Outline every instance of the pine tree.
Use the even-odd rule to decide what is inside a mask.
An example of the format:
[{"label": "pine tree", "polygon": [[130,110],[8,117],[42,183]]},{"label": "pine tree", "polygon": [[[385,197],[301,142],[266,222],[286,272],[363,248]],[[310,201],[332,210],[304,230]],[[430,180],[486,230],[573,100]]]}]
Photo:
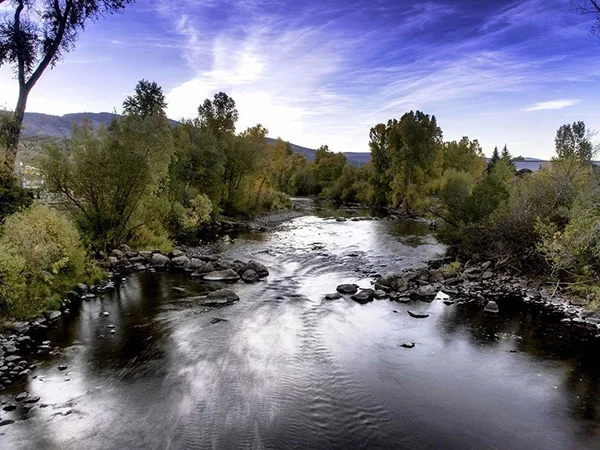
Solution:
[{"label": "pine tree", "polygon": [[488,165],[487,169],[489,173],[500,159],[500,156],[497,145],[495,147]]}]

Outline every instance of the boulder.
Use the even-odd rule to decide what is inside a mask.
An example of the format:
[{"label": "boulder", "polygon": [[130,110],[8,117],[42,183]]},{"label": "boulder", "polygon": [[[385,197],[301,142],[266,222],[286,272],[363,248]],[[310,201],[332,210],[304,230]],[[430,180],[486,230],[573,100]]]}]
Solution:
[{"label": "boulder", "polygon": [[62,316],[62,315],[61,311],[48,311],[46,312],[48,321],[52,321],[56,320]]},{"label": "boulder", "polygon": [[438,291],[431,285],[423,285],[425,286],[420,286],[415,292],[415,293],[418,297],[427,298],[431,298],[435,297]]},{"label": "boulder", "polygon": [[357,302],[361,304],[364,304],[372,301],[373,299],[374,291],[371,289],[365,289],[351,296],[352,299]]},{"label": "boulder", "polygon": [[108,264],[110,268],[117,266],[119,262],[118,258],[113,256],[110,256],[108,259]]},{"label": "boulder", "polygon": [[259,277],[258,278],[258,274],[255,271],[251,269],[246,269],[241,276],[242,280],[248,283],[252,283],[257,281]]},{"label": "boulder", "polygon": [[140,257],[144,258],[144,260],[149,261],[152,256],[152,252],[150,251],[140,251],[139,254]]},{"label": "boulder", "polygon": [[206,306],[224,306],[232,304],[240,300],[239,299],[238,295],[233,291],[229,289],[221,289],[212,292],[208,294],[209,295],[200,302]]},{"label": "boulder", "polygon": [[182,256],[186,255],[185,254],[183,251],[176,249],[168,253],[168,256],[171,258],[176,258]]},{"label": "boulder", "polygon": [[410,349],[415,347],[415,344],[412,342],[406,342],[402,344],[401,343],[401,347]]},{"label": "boulder", "polygon": [[420,319],[429,317],[429,314],[419,313],[415,313],[408,310],[407,311],[407,312],[411,317]]},{"label": "boulder", "polygon": [[397,292],[403,292],[407,291],[409,287],[408,282],[408,280],[404,278],[399,278],[392,283],[392,289]]},{"label": "boulder", "polygon": [[164,268],[168,264],[170,263],[170,259],[166,256],[159,253],[154,253],[151,258],[150,262],[153,267],[160,268]]},{"label": "boulder", "polygon": [[196,258],[192,257],[192,258],[188,260],[188,262],[184,268],[186,271],[193,272],[204,265],[204,262],[198,258]]},{"label": "boulder", "polygon": [[270,274],[266,266],[253,260],[250,260],[245,266],[243,270],[245,273],[245,271],[250,269],[255,271],[260,278],[266,277]]},{"label": "boulder", "polygon": [[174,257],[171,259],[171,263],[175,268],[182,269],[189,263],[189,258],[186,256],[177,256],[179,257]]},{"label": "boulder", "polygon": [[430,282],[435,282],[439,283],[443,282],[445,278],[442,272],[441,271],[436,269],[437,270],[430,270],[428,271],[429,279]]},{"label": "boulder", "polygon": [[245,263],[242,261],[238,260],[234,260],[231,264],[231,268],[241,275],[243,274],[246,268],[246,263]]},{"label": "boulder", "polygon": [[385,291],[381,290],[378,289],[377,291],[376,289],[373,295],[375,299],[382,299],[386,298],[388,294]]},{"label": "boulder", "polygon": [[482,279],[485,280],[489,280],[493,278],[494,276],[493,272],[489,271],[485,271],[482,276]]},{"label": "boulder", "polygon": [[338,293],[329,293],[331,294],[326,294],[324,298],[327,300],[336,300],[342,298],[342,295]]},{"label": "boulder", "polygon": [[485,307],[484,310],[484,312],[496,314],[499,313],[499,308],[496,302],[494,301],[489,301]]},{"label": "boulder", "polygon": [[217,281],[230,282],[234,282],[239,281],[240,277],[234,270],[230,269],[226,269],[224,270],[219,270],[210,272],[204,275],[203,279],[207,281]]},{"label": "boulder", "polygon": [[121,250],[117,249],[113,249],[110,254],[111,257],[115,257],[119,259],[121,259],[124,257],[124,253]]},{"label": "boulder", "polygon": [[337,286],[337,288],[336,289],[338,293],[343,294],[353,294],[357,293],[358,289],[358,285],[354,284],[344,284]]}]

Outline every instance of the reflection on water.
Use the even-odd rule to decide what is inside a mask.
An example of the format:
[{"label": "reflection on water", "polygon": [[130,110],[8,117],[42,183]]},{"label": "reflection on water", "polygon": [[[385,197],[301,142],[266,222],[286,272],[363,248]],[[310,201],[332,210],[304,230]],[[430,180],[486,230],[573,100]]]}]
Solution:
[{"label": "reflection on water", "polygon": [[[334,221],[331,217],[356,215],[356,211],[345,212],[320,210],[316,216],[298,218],[273,233],[232,235],[219,243],[228,258],[257,259],[270,267],[271,277],[256,285],[233,285],[241,300],[237,304],[217,310],[198,307],[192,297],[215,287],[176,273],[131,275],[115,292],[84,303],[78,315],[51,332],[50,339],[63,348],[59,356],[41,360],[25,386],[17,386],[43,398],[29,413],[21,409],[3,415],[21,420],[0,429],[0,447],[13,449],[118,448],[280,448],[551,449],[594,449],[600,444],[599,344],[576,329],[562,326],[533,307],[502,302],[500,316],[486,316],[475,306],[419,302],[407,305],[382,300],[362,306],[348,299],[327,301],[322,298],[342,282],[355,282],[364,287],[370,286],[370,275],[418,265],[442,253],[425,224],[414,221]],[[405,310],[429,313],[428,319],[412,319]],[[412,350],[399,347],[406,340],[417,344]],[[57,371],[58,364],[67,364],[67,371]],[[226,320],[212,324],[214,317]]]}]

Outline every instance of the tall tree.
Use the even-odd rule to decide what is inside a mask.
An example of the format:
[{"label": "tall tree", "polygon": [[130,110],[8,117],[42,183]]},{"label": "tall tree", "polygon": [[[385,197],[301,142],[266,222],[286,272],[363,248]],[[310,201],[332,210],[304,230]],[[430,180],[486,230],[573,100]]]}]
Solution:
[{"label": "tall tree", "polygon": [[235,125],[239,117],[235,101],[224,92],[215,93],[213,100],[207,99],[199,106],[198,111],[199,115],[198,118],[200,125],[205,127],[212,131],[215,135],[220,136],[226,133],[235,133]]},{"label": "tall tree", "polygon": [[488,164],[488,172],[491,172],[496,163],[500,160],[500,154],[497,146],[495,146],[489,163]]},{"label": "tall tree", "polygon": [[134,0],[4,0],[0,3],[7,3],[15,9],[5,15],[5,20],[0,26],[0,66],[8,64],[14,67],[19,87],[19,94],[14,113],[14,126],[10,133],[5,163],[12,168],[15,161],[22,124],[29,94],[44,72],[49,67],[54,67],[63,56],[74,47],[79,33],[84,30],[86,22],[120,10]]},{"label": "tall tree", "polygon": [[167,106],[162,89],[156,82],[152,81],[152,82],[142,79],[137,83],[135,90],[135,95],[127,97],[123,104],[123,110],[124,114],[137,115],[143,117],[149,116],[156,112],[164,113],[164,110]]},{"label": "tall tree", "polygon": [[515,171],[517,170],[513,161],[513,158],[507,147],[506,143],[502,150],[500,159],[506,163],[508,167]]},{"label": "tall tree", "polygon": [[558,159],[574,157],[583,162],[591,161],[593,154],[593,145],[591,141],[592,133],[586,130],[585,122],[579,121],[572,124],[562,125],[557,131],[555,139],[555,146]]}]

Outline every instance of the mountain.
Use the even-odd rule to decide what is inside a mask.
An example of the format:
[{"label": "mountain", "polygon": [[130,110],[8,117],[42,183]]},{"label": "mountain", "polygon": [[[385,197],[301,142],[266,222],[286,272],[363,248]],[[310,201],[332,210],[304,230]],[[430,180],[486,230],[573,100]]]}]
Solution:
[{"label": "mountain", "polygon": [[[344,154],[348,162],[354,166],[358,167],[363,165],[369,162],[371,158],[370,153],[344,152]],[[310,161],[315,161],[315,156],[316,150],[304,147],[295,144],[289,143],[293,151],[302,155]],[[274,144],[277,140],[272,138],[267,138],[267,142],[270,144]]]},{"label": "mountain", "polygon": [[[23,129],[23,136],[25,139],[54,138],[61,138],[70,135],[72,129],[73,123],[80,123],[85,119],[89,121],[94,128],[98,128],[102,125],[108,126],[116,115],[116,114],[104,112],[98,113],[87,113],[75,113],[58,116],[39,113],[26,113],[24,118]],[[346,152],[345,155],[349,163],[357,167],[366,164],[370,159],[370,153],[358,153]],[[300,146],[295,144],[291,144],[293,151],[301,154],[311,161],[314,161],[316,150]],[[178,121],[169,120],[172,126],[178,124]],[[267,138],[268,143],[274,143],[276,139]]]}]

